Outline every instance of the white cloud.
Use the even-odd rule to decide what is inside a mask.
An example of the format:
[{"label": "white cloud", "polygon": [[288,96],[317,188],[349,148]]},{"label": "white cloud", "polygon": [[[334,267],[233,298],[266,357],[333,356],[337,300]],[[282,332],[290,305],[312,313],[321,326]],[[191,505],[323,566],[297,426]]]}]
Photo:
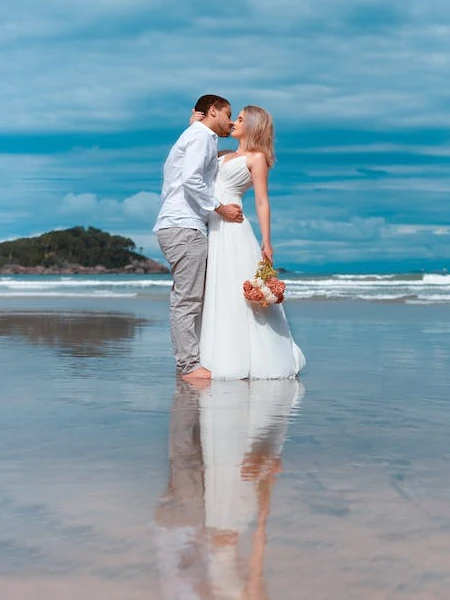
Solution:
[{"label": "white cloud", "polygon": [[450,227],[441,226],[437,225],[419,225],[404,224],[400,225],[390,225],[387,232],[391,237],[405,235],[411,235],[415,236],[423,234],[436,235],[450,235]]},{"label": "white cloud", "polygon": [[146,221],[156,216],[155,214],[159,208],[160,204],[160,195],[158,194],[142,191],[125,199],[123,203],[123,210],[125,215],[134,219],[142,219]]},{"label": "white cloud", "polygon": [[[107,130],[126,127],[131,123],[152,124],[162,118],[177,124],[185,113],[187,104],[206,88],[213,88],[231,98],[236,107],[249,102],[266,104],[280,124],[323,122],[333,123],[370,121],[379,126],[450,125],[444,82],[450,65],[450,30],[444,1],[430,0],[424,12],[421,1],[381,3],[376,1],[330,0],[319,2],[294,0],[231,2],[225,6],[183,5],[179,2],[83,0],[63,5],[57,0],[45,0],[38,5],[30,0],[18,0],[12,5],[2,5],[0,12],[2,61],[0,65],[0,76],[4,84],[0,101],[0,129],[4,131],[55,130]],[[199,68],[207,55],[209,69]],[[236,18],[236,10],[250,19]]]},{"label": "white cloud", "polygon": [[441,193],[450,192],[450,178],[427,177],[417,178],[412,177],[406,178],[395,178],[381,179],[365,178],[362,175],[360,178],[337,180],[299,182],[296,187],[297,190],[325,190],[371,192],[375,190],[384,191],[405,191],[410,190],[426,192]]},{"label": "white cloud", "polygon": [[153,258],[162,262],[166,262],[161,253],[158,243],[156,235],[150,232],[148,233],[137,233],[134,231],[125,232],[122,230],[116,232],[117,234],[132,238],[137,248],[142,248],[145,255],[151,258]]},{"label": "white cloud", "polygon": [[368,154],[366,153],[387,155],[391,154],[406,153],[428,156],[443,157],[450,157],[450,145],[446,144],[439,144],[433,145],[425,144],[421,145],[417,144],[387,143],[371,143],[369,144],[354,144],[344,145],[338,144],[331,146],[320,146],[304,148],[297,148],[294,152],[300,155],[305,154]]},{"label": "white cloud", "polygon": [[60,214],[68,214],[70,215],[91,213],[97,209],[97,196],[91,193],[79,194],[68,193],[62,200],[59,210]]},{"label": "white cloud", "polygon": [[[312,237],[286,240],[281,240],[275,244],[275,252],[276,262],[279,266],[284,261],[300,265],[305,265],[308,269],[325,266],[330,263],[346,265],[347,268],[362,262],[373,262],[379,264],[385,261],[414,261],[418,266],[428,259],[434,260],[440,267],[450,260],[450,249],[447,238],[443,235],[440,243],[436,244],[436,230],[421,228],[416,228],[405,225],[395,226],[387,223],[380,228],[377,236],[363,236],[358,239],[335,239],[332,232],[334,223],[328,223],[329,227],[322,225],[322,235],[317,238]],[[328,228],[331,235],[326,232]]]},{"label": "white cloud", "polygon": [[121,201],[113,198],[102,198],[93,193],[74,194],[70,193],[64,196],[58,208],[58,212],[61,216],[79,219],[85,224],[115,224],[121,221],[126,228],[132,224],[143,227],[152,225],[159,207],[160,198],[157,194],[141,191]]}]

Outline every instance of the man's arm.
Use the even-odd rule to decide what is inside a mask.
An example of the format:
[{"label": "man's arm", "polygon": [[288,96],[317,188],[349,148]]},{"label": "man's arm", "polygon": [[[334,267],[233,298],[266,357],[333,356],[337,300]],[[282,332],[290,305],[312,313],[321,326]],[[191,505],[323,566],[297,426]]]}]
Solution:
[{"label": "man's arm", "polygon": [[227,204],[225,205],[220,203],[215,209],[215,213],[216,212],[225,220],[231,222],[239,222],[237,223],[243,222],[243,218],[242,209],[238,204]]},{"label": "man's arm", "polygon": [[217,160],[217,150],[211,138],[205,139],[199,136],[191,141],[187,146],[183,170],[183,186],[186,198],[190,204],[198,205],[203,213],[208,213],[214,210],[225,220],[232,222],[243,222],[242,208],[236,204],[231,204],[223,205],[211,195],[204,180],[204,172],[211,160]]},{"label": "man's arm", "polygon": [[200,136],[196,136],[187,146],[183,168],[182,182],[186,198],[188,202],[194,205],[198,205],[203,212],[209,212],[215,209],[218,203],[211,194],[204,180],[204,174],[210,161],[217,160],[217,152],[212,139],[206,139]]}]

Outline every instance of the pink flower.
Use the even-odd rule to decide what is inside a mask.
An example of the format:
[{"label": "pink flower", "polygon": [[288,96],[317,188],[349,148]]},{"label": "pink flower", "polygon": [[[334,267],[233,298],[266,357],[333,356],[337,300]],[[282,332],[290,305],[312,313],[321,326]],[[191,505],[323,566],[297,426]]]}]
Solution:
[{"label": "pink flower", "polygon": [[284,295],[285,290],[286,286],[285,283],[274,277],[272,277],[267,280],[266,284],[270,289],[273,294],[278,297],[280,297]]},{"label": "pink flower", "polygon": [[248,301],[256,303],[263,307],[267,307],[271,304],[280,303],[284,301],[284,293],[286,288],[285,283],[279,280],[275,275],[277,274],[270,263],[262,262],[252,281],[246,280],[243,285],[244,296]]},{"label": "pink flower", "polygon": [[260,288],[254,285],[250,281],[246,280],[243,285],[244,293],[245,298],[250,301],[256,302],[260,302],[264,300],[264,296]]}]

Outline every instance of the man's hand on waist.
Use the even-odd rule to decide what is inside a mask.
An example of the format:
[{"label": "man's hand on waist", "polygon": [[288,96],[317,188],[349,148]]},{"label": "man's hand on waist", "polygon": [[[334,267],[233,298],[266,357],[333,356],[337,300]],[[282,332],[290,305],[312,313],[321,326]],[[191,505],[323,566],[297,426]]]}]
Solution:
[{"label": "man's hand on waist", "polygon": [[220,204],[215,208],[215,212],[218,214],[226,221],[239,223],[243,222],[244,219],[242,211],[242,207],[237,204]]}]

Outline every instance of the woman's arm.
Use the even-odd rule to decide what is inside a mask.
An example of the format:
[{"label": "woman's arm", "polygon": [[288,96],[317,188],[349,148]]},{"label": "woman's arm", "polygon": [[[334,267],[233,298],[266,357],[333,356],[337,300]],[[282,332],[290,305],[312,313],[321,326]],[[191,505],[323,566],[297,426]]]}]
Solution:
[{"label": "woman's arm", "polygon": [[195,111],[195,109],[192,109],[191,116],[189,122],[189,123],[191,126],[194,122],[203,120],[205,118],[205,114],[203,112],[199,111]]},{"label": "woman's arm", "polygon": [[268,195],[268,166],[265,157],[262,153],[259,152],[249,155],[247,162],[248,167],[251,173],[254,188],[256,208],[261,232],[262,242],[262,253],[263,259],[267,259],[271,264],[273,261],[273,249],[271,244],[270,221],[270,207]]}]

